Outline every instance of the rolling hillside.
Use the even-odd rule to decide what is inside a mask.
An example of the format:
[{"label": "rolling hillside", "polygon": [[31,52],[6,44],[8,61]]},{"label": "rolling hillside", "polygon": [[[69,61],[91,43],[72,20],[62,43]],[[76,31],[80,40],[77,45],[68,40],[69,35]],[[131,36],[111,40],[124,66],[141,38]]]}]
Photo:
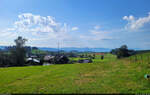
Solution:
[{"label": "rolling hillside", "polygon": [[[144,76],[146,74],[150,74],[150,65],[148,61],[144,61],[147,59],[143,59],[143,64],[140,60],[135,62],[134,57],[133,55],[132,57],[119,60],[115,58],[116,57],[109,54],[107,55],[106,55],[104,60],[99,59],[98,55],[96,60],[95,58],[93,63],[81,64],[70,64],[60,65],[40,66],[18,67],[4,68],[0,68],[0,93],[41,93],[39,94],[56,93],[54,94],[63,93],[150,93],[150,80],[145,79]],[[135,56],[142,56],[150,56],[150,53],[146,53],[144,54],[139,54]]]}]

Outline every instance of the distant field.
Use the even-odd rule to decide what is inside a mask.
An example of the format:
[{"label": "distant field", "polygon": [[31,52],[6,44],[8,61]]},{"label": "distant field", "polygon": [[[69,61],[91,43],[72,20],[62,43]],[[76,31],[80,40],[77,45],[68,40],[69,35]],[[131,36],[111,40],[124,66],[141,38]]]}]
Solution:
[{"label": "distant field", "polygon": [[[96,55],[95,59],[93,59],[93,63],[106,62],[108,62],[116,60],[116,56],[111,54],[106,54],[105,53],[104,58],[105,59],[101,60],[101,55]],[[75,60],[76,61],[80,59],[88,59],[86,58],[80,58],[76,57],[78,58],[70,58],[70,60]]]},{"label": "distant field", "polygon": [[35,54],[47,54],[47,52],[46,51],[38,50],[32,50],[32,53]]},{"label": "distant field", "polygon": [[36,66],[22,67],[0,68],[0,93],[38,93],[43,94],[52,93],[50,94],[56,93],[54,94],[63,93],[150,93],[150,80],[145,79],[144,76],[146,74],[150,74],[150,60],[148,59],[150,55],[150,53],[147,53],[143,54],[139,54],[135,56],[132,56],[132,57],[119,60],[113,55],[109,54],[105,55],[104,61],[100,59],[100,56],[96,56],[96,59],[93,60],[93,63],[73,64],[56,65],[44,66]]}]

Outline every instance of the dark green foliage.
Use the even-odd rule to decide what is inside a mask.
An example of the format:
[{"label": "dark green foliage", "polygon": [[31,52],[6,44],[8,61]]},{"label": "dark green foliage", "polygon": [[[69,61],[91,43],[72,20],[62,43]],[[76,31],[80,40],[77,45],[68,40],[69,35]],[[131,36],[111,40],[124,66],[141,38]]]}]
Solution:
[{"label": "dark green foliage", "polygon": [[89,63],[92,63],[93,62],[92,59],[89,59]]},{"label": "dark green foliage", "polygon": [[4,52],[0,52],[0,67],[4,67],[17,66],[24,66],[25,64],[26,50],[24,47],[25,43],[27,40],[22,38],[23,37],[19,37],[15,40],[16,46],[11,47],[7,47],[5,53]]},{"label": "dark green foliage", "polygon": [[84,58],[84,55],[82,54],[78,56],[80,56],[80,58]]},{"label": "dark green foliage", "polygon": [[27,40],[19,36],[15,41],[16,45],[15,47],[11,49],[11,55],[15,64],[12,65],[16,66],[23,66],[25,63],[26,51],[24,47],[25,43]]},{"label": "dark green foliage", "polygon": [[29,46],[25,46],[25,50],[28,56],[30,56],[32,53],[32,48]]},{"label": "dark green foliage", "polygon": [[101,57],[101,60],[105,59],[104,58],[103,54]]},{"label": "dark green foliage", "polygon": [[41,59],[39,65],[43,65],[44,61],[45,60]]},{"label": "dark green foliage", "polygon": [[25,56],[26,52],[24,48],[16,48],[18,47],[14,48],[11,50],[11,54],[13,55],[11,55],[15,64],[13,65],[16,66],[23,66],[25,63]]},{"label": "dark green foliage", "polygon": [[78,62],[75,60],[69,60],[68,64],[73,64]]},{"label": "dark green foliage", "polygon": [[119,48],[114,49],[109,53],[117,55],[117,58],[129,57],[130,56],[136,53],[135,52],[134,50],[128,50],[128,47],[125,45],[123,45]]},{"label": "dark green foliage", "polygon": [[38,50],[38,48],[36,47],[32,47],[32,50]]},{"label": "dark green foliage", "polygon": [[73,52],[70,52],[65,54],[66,55],[69,57],[77,57],[77,54]]},{"label": "dark green foliage", "polygon": [[9,56],[5,54],[1,51],[0,54],[0,67],[9,67],[11,64],[10,60],[10,56]]},{"label": "dark green foliage", "polygon": [[84,58],[87,58],[88,57],[87,52],[85,55],[84,53]]},{"label": "dark green foliage", "polygon": [[94,53],[93,55],[93,59],[95,59],[96,55]]},{"label": "dark green foliage", "polygon": [[69,58],[67,56],[61,55],[63,56],[55,56],[54,59],[54,64],[67,64],[69,62]]}]

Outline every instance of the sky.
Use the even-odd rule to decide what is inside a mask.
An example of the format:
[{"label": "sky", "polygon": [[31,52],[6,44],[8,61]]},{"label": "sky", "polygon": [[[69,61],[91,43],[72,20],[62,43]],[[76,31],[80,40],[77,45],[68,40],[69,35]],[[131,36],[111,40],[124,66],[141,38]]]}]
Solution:
[{"label": "sky", "polygon": [[150,49],[150,8],[149,3],[150,5],[150,0],[0,0],[0,44],[5,46],[14,45],[14,41],[18,36],[22,36],[22,37],[27,39],[26,45],[42,47],[57,47],[58,43],[60,44],[60,47],[74,47],[105,48],[117,48],[125,44],[130,48],[135,49]]}]

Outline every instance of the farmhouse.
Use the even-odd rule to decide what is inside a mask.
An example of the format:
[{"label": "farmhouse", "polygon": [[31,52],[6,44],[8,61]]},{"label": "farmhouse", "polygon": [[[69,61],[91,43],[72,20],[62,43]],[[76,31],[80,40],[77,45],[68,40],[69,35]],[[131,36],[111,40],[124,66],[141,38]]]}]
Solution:
[{"label": "farmhouse", "polygon": [[28,63],[33,63],[31,62],[36,63],[40,63],[40,61],[34,58],[30,58],[32,57],[26,59],[27,64]]},{"label": "farmhouse", "polygon": [[44,61],[48,61],[52,60],[55,56],[47,55],[44,57]]}]

